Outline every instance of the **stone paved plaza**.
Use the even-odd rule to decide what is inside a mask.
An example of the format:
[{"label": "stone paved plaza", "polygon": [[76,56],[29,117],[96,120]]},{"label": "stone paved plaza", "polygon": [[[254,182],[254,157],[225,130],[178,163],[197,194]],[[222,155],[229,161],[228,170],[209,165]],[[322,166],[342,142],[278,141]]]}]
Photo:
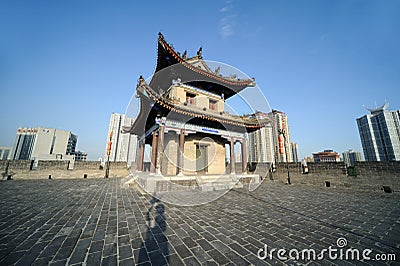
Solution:
[{"label": "stone paved plaza", "polygon": [[[256,252],[266,244],[269,249],[314,249],[318,252],[331,246],[337,248],[337,238],[344,237],[348,244],[342,248],[363,250],[367,248],[372,250],[370,257],[380,254],[395,254],[397,259],[393,264],[399,263],[400,253],[400,193],[384,193],[380,191],[364,192],[333,188],[321,188],[305,185],[283,185],[271,181],[263,183],[256,191],[250,192],[245,189],[235,189],[210,203],[197,206],[182,207],[155,200],[151,195],[144,194],[134,187],[122,187],[120,179],[18,180],[0,182],[0,265],[101,265],[160,265],[164,264],[179,265],[202,265],[321,264],[332,264],[347,265],[368,263],[351,260],[330,260],[327,256],[318,261],[278,259],[275,252],[272,258],[258,259]],[[194,192],[198,197],[212,198],[214,192]],[[384,263],[376,261],[368,261],[372,265]]]}]

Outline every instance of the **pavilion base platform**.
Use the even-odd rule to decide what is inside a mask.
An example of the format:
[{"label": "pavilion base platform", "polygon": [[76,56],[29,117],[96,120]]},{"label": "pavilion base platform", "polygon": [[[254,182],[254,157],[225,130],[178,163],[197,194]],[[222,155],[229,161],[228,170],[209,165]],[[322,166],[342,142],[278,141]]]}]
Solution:
[{"label": "pavilion base platform", "polygon": [[233,174],[211,175],[198,175],[188,176],[184,175],[180,176],[164,176],[155,174],[151,174],[148,172],[133,172],[128,177],[123,180],[123,185],[128,186],[133,185],[137,185],[148,193],[166,192],[175,191],[207,191],[228,190],[234,188],[241,188],[245,185],[250,184],[258,184],[262,181],[258,174]]}]

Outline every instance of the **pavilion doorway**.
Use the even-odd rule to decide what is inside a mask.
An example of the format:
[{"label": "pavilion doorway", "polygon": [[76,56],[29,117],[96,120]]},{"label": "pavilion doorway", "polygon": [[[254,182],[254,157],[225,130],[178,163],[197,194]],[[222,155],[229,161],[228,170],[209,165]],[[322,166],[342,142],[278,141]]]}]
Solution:
[{"label": "pavilion doorway", "polygon": [[200,144],[196,144],[196,173],[199,174],[206,174],[208,171],[208,161],[207,146],[209,145],[202,144],[198,143]]}]

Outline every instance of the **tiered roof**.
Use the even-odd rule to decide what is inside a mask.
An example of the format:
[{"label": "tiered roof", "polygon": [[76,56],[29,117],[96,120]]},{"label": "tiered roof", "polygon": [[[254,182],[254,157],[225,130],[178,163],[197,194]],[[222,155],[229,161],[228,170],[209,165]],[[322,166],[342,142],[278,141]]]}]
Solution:
[{"label": "tiered roof", "polygon": [[231,97],[245,88],[250,86],[254,86],[254,79],[240,79],[229,77],[225,77],[210,69],[202,58],[202,49],[198,51],[196,56],[189,58],[186,57],[186,51],[182,56],[174,50],[172,46],[166,42],[162,34],[159,32],[158,43],[158,57],[156,71],[149,85],[141,75],[136,88],[137,96],[141,99],[140,110],[137,118],[131,128],[126,130],[134,134],[142,135],[153,125],[156,117],[164,116],[173,117],[185,121],[184,117],[189,118],[192,123],[198,123],[202,125],[219,128],[219,127],[240,132],[248,131],[253,131],[270,122],[266,119],[258,119],[254,116],[245,115],[243,116],[238,116],[223,112],[221,113],[209,110],[204,110],[185,105],[176,100],[165,97],[165,92],[170,88],[172,80],[180,79],[180,82],[185,85],[189,85],[214,94],[221,95],[223,94],[225,99]]},{"label": "tiered roof", "polygon": [[196,55],[189,58],[186,56],[187,52],[185,51],[182,56],[166,41],[163,35],[159,32],[158,41],[158,53],[156,71],[150,84],[153,88],[155,82],[162,89],[167,89],[171,83],[163,85],[165,84],[159,80],[161,79],[165,79],[165,75],[172,79],[171,75],[175,74],[176,78],[180,78],[183,83],[187,83],[219,95],[224,94],[224,98],[226,99],[238,93],[245,88],[255,86],[254,78],[248,79],[240,79],[235,76],[236,75],[226,76],[221,75],[218,68],[214,71],[207,65],[202,56],[202,48],[200,48]]}]

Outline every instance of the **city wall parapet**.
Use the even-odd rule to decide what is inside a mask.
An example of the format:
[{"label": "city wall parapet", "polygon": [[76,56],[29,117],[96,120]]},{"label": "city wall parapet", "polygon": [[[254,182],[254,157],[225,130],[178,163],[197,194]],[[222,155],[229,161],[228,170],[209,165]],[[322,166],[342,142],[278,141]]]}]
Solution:
[{"label": "city wall parapet", "polygon": [[268,169],[268,164],[258,164],[254,172],[260,174],[264,179],[268,179],[284,183],[288,183],[288,169],[291,184],[307,184],[319,186],[342,187],[365,190],[378,190],[385,186],[390,186],[392,190],[400,191],[400,161],[394,162],[357,162],[354,167],[355,171],[348,175],[348,170],[345,164],[341,162],[321,162],[307,163],[308,169],[308,173],[304,175],[301,163],[278,163],[273,172],[269,172],[264,169]]},{"label": "city wall parapet", "polygon": [[[40,161],[36,162],[32,160],[0,160],[0,171],[2,175],[1,178],[4,179],[11,175],[13,179],[48,179],[49,177],[54,178],[103,178],[105,175],[105,169],[99,161],[90,161],[69,163],[69,161],[53,160]],[[128,176],[129,172],[126,162],[110,162],[110,166],[109,177],[123,177]]]},{"label": "city wall parapet", "polygon": [[[278,163],[272,171],[271,163],[262,163],[249,165],[249,173],[259,174],[264,179],[272,180],[284,183],[288,183],[288,170],[291,184],[308,184],[320,186],[325,186],[329,182],[330,187],[344,187],[360,189],[380,189],[384,186],[390,186],[393,190],[400,191],[400,161],[393,162],[356,162],[354,170],[351,174],[347,174],[348,170],[343,162],[331,163],[308,163],[308,173],[304,175],[301,163]],[[38,161],[36,165],[34,161],[28,160],[0,160],[0,170],[3,180],[7,178],[6,172],[15,179],[47,179],[51,175],[52,178],[82,178],[85,176],[88,178],[104,178],[105,170],[101,165],[99,161],[74,162],[72,166],[66,161]],[[123,177],[129,175],[129,170],[125,162],[110,162],[110,177],[118,176]],[[236,172],[240,174],[241,168],[241,163],[236,163]],[[148,162],[145,165],[145,171],[149,171],[150,166]],[[134,162],[130,169],[136,169]]]}]

